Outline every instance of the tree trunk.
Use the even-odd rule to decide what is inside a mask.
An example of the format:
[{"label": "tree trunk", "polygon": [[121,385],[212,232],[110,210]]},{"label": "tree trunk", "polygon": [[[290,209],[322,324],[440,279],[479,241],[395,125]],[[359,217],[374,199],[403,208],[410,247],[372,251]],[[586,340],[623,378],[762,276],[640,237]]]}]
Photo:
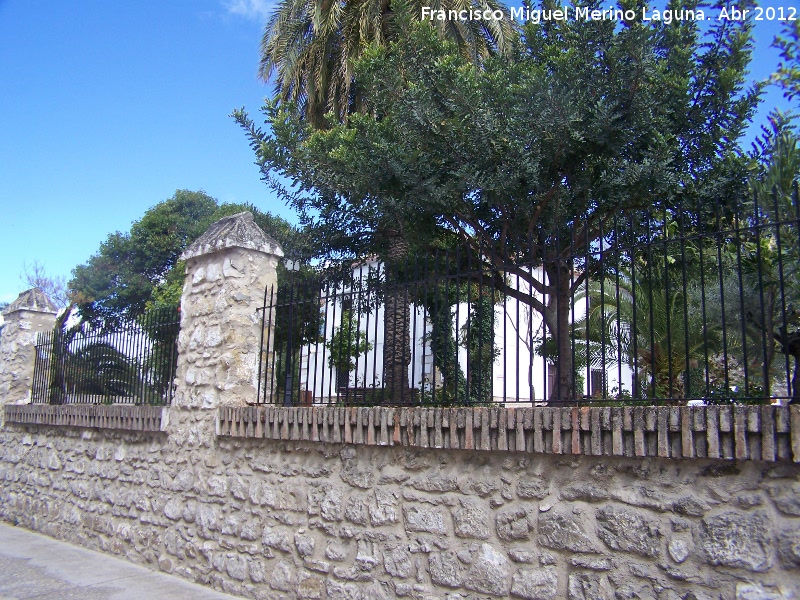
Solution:
[{"label": "tree trunk", "polygon": [[567,264],[562,261],[545,263],[544,269],[547,276],[549,289],[554,291],[550,296],[547,303],[544,318],[552,340],[556,355],[547,359],[553,362],[556,373],[554,386],[550,391],[549,404],[556,404],[571,403],[575,401],[575,392],[573,384],[574,373],[570,316],[571,316],[571,272]]},{"label": "tree trunk", "polygon": [[410,339],[410,304],[407,287],[399,284],[399,271],[402,262],[407,258],[409,247],[399,230],[387,230],[385,234],[389,241],[386,269],[386,291],[384,315],[384,342],[383,361],[385,400],[389,403],[409,403],[412,397],[408,382],[408,375],[411,356]]}]

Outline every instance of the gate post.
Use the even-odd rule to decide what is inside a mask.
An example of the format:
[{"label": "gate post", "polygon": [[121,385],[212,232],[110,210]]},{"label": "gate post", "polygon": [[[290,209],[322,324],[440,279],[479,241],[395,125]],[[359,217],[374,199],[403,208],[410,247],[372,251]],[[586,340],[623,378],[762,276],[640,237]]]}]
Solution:
[{"label": "gate post", "polygon": [[181,257],[186,263],[186,276],[181,299],[181,329],[178,340],[178,358],[175,393],[168,428],[177,443],[210,447],[214,443],[215,431],[206,418],[216,417],[217,408],[225,406],[240,406],[256,403],[262,327],[262,306],[264,289],[277,285],[277,264],[283,252],[278,243],[255,224],[252,213],[244,212],[216,221],[204,234],[188,247]]},{"label": "gate post", "polygon": [[3,404],[25,404],[31,401],[35,355],[35,345],[38,333],[51,331],[55,324],[57,309],[40,288],[32,288],[20,294],[16,300],[3,310],[4,325],[0,333],[0,427],[4,420]]}]

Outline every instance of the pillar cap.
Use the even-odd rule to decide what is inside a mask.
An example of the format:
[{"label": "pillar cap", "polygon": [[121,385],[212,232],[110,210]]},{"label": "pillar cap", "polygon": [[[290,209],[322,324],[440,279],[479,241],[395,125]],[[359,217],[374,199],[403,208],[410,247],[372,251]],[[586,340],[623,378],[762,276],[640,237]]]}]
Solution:
[{"label": "pillar cap", "polygon": [[32,288],[21,293],[17,298],[2,311],[2,315],[8,315],[15,312],[24,311],[37,312],[51,314],[56,314],[58,310],[48,296],[39,288]]},{"label": "pillar cap", "polygon": [[244,248],[280,257],[284,254],[279,244],[275,239],[268,235],[255,223],[251,212],[242,212],[221,219],[212,224],[209,229],[190,245],[181,256],[181,261],[213,253],[229,248]]}]

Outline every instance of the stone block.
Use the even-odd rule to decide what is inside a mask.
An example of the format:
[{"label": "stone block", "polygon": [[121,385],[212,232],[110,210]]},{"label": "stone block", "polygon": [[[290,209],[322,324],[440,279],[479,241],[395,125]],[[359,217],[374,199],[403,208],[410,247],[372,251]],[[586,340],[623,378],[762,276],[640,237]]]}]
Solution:
[{"label": "stone block", "polygon": [[325,556],[330,560],[338,562],[344,561],[350,553],[350,545],[345,542],[334,541],[328,542],[325,552]]},{"label": "stone block", "polygon": [[413,565],[408,550],[403,546],[388,547],[384,552],[383,557],[384,568],[389,575],[405,579],[411,576],[413,571]]},{"label": "stone block", "polygon": [[572,552],[594,553],[598,551],[597,545],[584,529],[582,524],[574,516],[555,511],[550,512],[540,515],[537,539],[540,545],[558,550],[568,550]]},{"label": "stone block", "polygon": [[785,567],[792,568],[796,568],[800,567],[800,527],[793,527],[787,530],[779,532],[778,537],[778,543],[779,555],[782,563]]},{"label": "stone block", "polygon": [[800,484],[794,484],[790,490],[786,490],[775,495],[773,501],[777,509],[783,514],[795,517],[800,516]]},{"label": "stone block", "polygon": [[262,544],[270,548],[284,552],[291,552],[292,548],[292,543],[289,535],[286,531],[270,527],[266,527],[263,532],[262,537]]},{"label": "stone block", "polygon": [[167,518],[172,520],[176,520],[180,519],[183,513],[183,505],[181,501],[177,498],[171,498],[167,503],[164,508],[164,514]]},{"label": "stone block", "polygon": [[249,561],[243,556],[236,554],[228,557],[226,565],[226,571],[230,577],[238,581],[243,581],[249,578]]},{"label": "stone block", "polygon": [[546,567],[541,569],[521,569],[515,572],[512,578],[511,591],[511,596],[522,598],[525,600],[555,600],[558,595],[558,579],[556,569],[551,567]]},{"label": "stone block", "polygon": [[274,590],[290,592],[294,592],[296,583],[297,576],[295,568],[291,563],[283,560],[277,562],[270,576],[269,585]]},{"label": "stone block", "polygon": [[305,530],[299,530],[294,536],[294,543],[299,555],[303,557],[307,557],[313,554],[315,547],[315,542],[314,538],[306,533]]},{"label": "stone block", "polygon": [[371,468],[360,468],[353,462],[348,462],[343,468],[340,474],[342,480],[352,486],[363,489],[369,489],[373,487],[374,479],[374,475]]},{"label": "stone block", "polygon": [[317,575],[301,572],[298,577],[297,594],[297,598],[315,600],[323,598],[325,593],[325,579]]},{"label": "stone block", "polygon": [[465,566],[458,558],[457,554],[451,550],[444,552],[434,552],[429,555],[429,572],[432,582],[438,585],[455,588],[460,587],[464,578]]},{"label": "stone block", "polygon": [[571,573],[568,578],[568,600],[610,600],[614,597],[612,592],[609,588],[607,579],[596,573]]},{"label": "stone block", "polygon": [[206,482],[207,494],[213,497],[223,497],[227,495],[228,489],[228,483],[227,478],[219,476],[210,476]]},{"label": "stone block", "polygon": [[507,541],[528,539],[530,531],[530,525],[527,512],[522,506],[504,511],[498,513],[495,520],[497,535],[502,539]]},{"label": "stone block", "polygon": [[550,492],[550,483],[540,478],[534,478],[532,479],[524,479],[519,481],[517,487],[517,495],[523,499],[536,499],[541,500],[547,497]]},{"label": "stone block", "polygon": [[612,549],[635,553],[648,557],[656,557],[660,555],[661,541],[661,532],[657,525],[650,522],[648,518],[642,513],[612,506],[608,506],[597,511],[596,516],[598,528],[598,535],[603,542]]},{"label": "stone block", "polygon": [[369,512],[371,524],[375,527],[397,523],[399,520],[398,501],[396,492],[392,490],[375,489],[375,501],[369,507]]},{"label": "stone block", "polygon": [[772,586],[758,584],[756,583],[737,583],[735,600],[788,600],[793,597],[783,594],[780,590]]},{"label": "stone block", "polygon": [[342,518],[343,493],[337,488],[329,488],[325,493],[319,505],[321,518],[331,521],[340,521]]},{"label": "stone block", "polygon": [[430,476],[412,479],[408,484],[413,488],[420,491],[433,492],[451,492],[459,489],[458,480],[456,477],[435,476]]},{"label": "stone block", "polygon": [[452,511],[455,535],[460,537],[486,540],[490,534],[489,523],[490,525],[490,512],[483,502],[467,498],[460,499],[460,507]]},{"label": "stone block", "polygon": [[368,504],[366,499],[362,497],[351,497],[347,502],[345,507],[344,516],[345,520],[358,525],[366,525],[369,519],[368,508]]},{"label": "stone block", "polygon": [[578,483],[567,486],[560,494],[560,499],[568,501],[574,501],[578,500],[593,503],[608,500],[610,496],[607,490],[592,483]]},{"label": "stone block", "polygon": [[510,589],[511,564],[507,558],[487,543],[482,543],[463,581],[463,587],[476,592],[502,597],[507,597]]},{"label": "stone block", "polygon": [[327,579],[325,583],[327,596],[329,599],[352,600],[371,600],[362,593],[360,588],[357,584],[350,582],[339,582],[332,579]]},{"label": "stone block", "polygon": [[692,545],[688,540],[681,538],[674,538],[669,541],[667,548],[670,556],[676,563],[683,563],[690,555]]},{"label": "stone block", "polygon": [[443,535],[447,534],[447,529],[445,525],[445,520],[444,509],[436,507],[432,508],[421,506],[404,506],[403,511],[406,531],[411,532],[422,532]]},{"label": "stone block", "polygon": [[721,565],[761,572],[768,570],[771,565],[772,523],[765,513],[744,513],[731,511],[701,520],[700,528],[700,542],[707,562],[712,565]]}]

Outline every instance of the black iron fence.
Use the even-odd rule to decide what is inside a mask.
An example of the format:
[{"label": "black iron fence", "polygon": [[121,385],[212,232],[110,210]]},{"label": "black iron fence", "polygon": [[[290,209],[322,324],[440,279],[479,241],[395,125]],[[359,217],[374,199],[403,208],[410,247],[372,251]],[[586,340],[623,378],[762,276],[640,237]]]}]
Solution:
[{"label": "black iron fence", "polygon": [[258,402],[288,405],[339,404],[487,405],[496,403],[573,404],[787,403],[800,400],[800,208],[796,183],[790,194],[757,197],[732,207],[721,204],[691,211],[668,209],[591,216],[515,245],[501,235],[454,247],[451,251],[409,253],[407,260],[392,264],[366,259],[335,265],[299,261],[300,270],[283,272],[281,286],[264,291],[264,326]]},{"label": "black iron fence", "polygon": [[153,310],[136,320],[123,320],[106,327],[102,324],[67,321],[66,325],[40,335],[37,341],[32,396],[33,403],[66,404],[88,403],[95,404],[169,404],[172,398],[177,358],[177,340],[180,324],[180,313],[175,309]]}]

